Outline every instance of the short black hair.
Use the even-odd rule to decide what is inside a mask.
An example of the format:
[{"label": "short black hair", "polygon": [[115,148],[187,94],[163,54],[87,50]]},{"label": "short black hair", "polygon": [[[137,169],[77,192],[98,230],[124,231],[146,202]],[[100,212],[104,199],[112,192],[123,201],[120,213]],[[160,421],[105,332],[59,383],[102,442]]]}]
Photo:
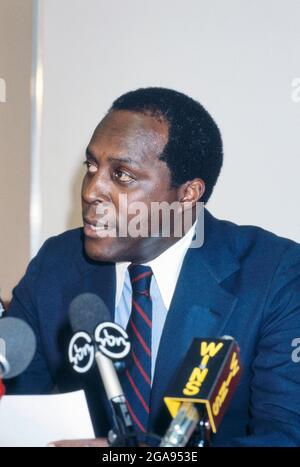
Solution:
[{"label": "short black hair", "polygon": [[183,93],[170,89],[158,87],[149,87],[135,90],[124,94],[114,101],[109,112],[116,110],[125,110],[150,115],[166,121],[169,126],[169,137],[160,159],[165,161],[170,169],[172,186],[179,186],[187,181],[198,177],[203,179],[206,185],[206,189],[201,201],[206,203],[210,197],[219,175],[223,161],[222,138],[218,127],[211,116],[201,104]]}]

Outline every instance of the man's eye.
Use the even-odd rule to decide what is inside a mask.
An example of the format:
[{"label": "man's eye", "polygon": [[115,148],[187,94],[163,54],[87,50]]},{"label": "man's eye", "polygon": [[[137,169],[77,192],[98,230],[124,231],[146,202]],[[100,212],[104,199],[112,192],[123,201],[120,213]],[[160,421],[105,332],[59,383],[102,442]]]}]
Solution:
[{"label": "man's eye", "polygon": [[131,176],[127,173],[121,170],[117,170],[114,172],[114,176],[117,180],[122,182],[125,183],[129,182],[133,180],[133,177]]},{"label": "man's eye", "polygon": [[84,160],[84,164],[87,168],[87,170],[89,173],[93,173],[97,172],[97,167],[94,166],[96,165],[93,165],[90,161],[86,160],[85,162]]}]

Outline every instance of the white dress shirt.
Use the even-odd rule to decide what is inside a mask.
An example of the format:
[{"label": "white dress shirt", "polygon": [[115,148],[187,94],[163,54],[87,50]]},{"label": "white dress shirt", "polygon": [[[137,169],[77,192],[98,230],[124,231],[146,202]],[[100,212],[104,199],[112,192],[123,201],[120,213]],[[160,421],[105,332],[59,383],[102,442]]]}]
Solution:
[{"label": "white dress shirt", "polygon": [[[156,360],[160,341],[165,321],[172,299],[180,272],[184,258],[193,238],[196,223],[194,224],[184,237],[183,237],[153,260],[143,264],[152,268],[153,275],[151,280],[150,293],[152,300],[152,347],[151,351],[152,359],[152,382],[153,378]],[[116,306],[115,315],[115,322],[126,329],[131,314],[132,292],[128,266],[132,263],[126,262],[116,263],[116,293],[115,302]]]}]

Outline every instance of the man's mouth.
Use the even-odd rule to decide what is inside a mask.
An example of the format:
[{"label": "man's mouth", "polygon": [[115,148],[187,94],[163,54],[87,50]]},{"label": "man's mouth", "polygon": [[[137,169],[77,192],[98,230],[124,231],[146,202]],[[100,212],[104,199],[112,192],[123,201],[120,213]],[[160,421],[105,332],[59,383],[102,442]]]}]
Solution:
[{"label": "man's mouth", "polygon": [[95,238],[101,238],[106,235],[104,234],[108,232],[116,228],[112,225],[108,225],[110,224],[107,222],[103,223],[99,220],[91,219],[84,218],[83,221],[84,230],[84,234],[88,237]]}]

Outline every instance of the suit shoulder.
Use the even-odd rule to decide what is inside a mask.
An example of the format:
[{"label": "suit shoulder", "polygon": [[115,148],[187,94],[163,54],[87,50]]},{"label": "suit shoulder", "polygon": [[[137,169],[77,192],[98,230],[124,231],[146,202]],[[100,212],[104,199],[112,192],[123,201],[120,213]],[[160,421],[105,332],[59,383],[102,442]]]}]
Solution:
[{"label": "suit shoulder", "polygon": [[52,254],[50,255],[60,254],[63,252],[66,254],[73,254],[78,251],[78,250],[82,245],[82,240],[83,236],[82,232],[82,228],[76,228],[71,230],[66,231],[58,235],[48,238],[42,246],[39,253],[41,252],[45,254]]},{"label": "suit shoulder", "polygon": [[251,252],[256,252],[264,257],[272,257],[273,259],[280,258],[285,254],[291,252],[291,254],[299,258],[300,254],[300,244],[290,239],[283,237],[257,226],[249,225],[239,225],[226,220],[218,220],[222,233],[223,238],[226,236],[232,248],[240,257]]},{"label": "suit shoulder", "polygon": [[56,236],[51,237],[44,242],[36,257],[36,261],[41,267],[45,266],[49,271],[52,265],[54,267],[58,266],[62,268],[66,265],[74,264],[75,261],[83,256],[83,249],[82,228],[77,228],[65,232]]}]

